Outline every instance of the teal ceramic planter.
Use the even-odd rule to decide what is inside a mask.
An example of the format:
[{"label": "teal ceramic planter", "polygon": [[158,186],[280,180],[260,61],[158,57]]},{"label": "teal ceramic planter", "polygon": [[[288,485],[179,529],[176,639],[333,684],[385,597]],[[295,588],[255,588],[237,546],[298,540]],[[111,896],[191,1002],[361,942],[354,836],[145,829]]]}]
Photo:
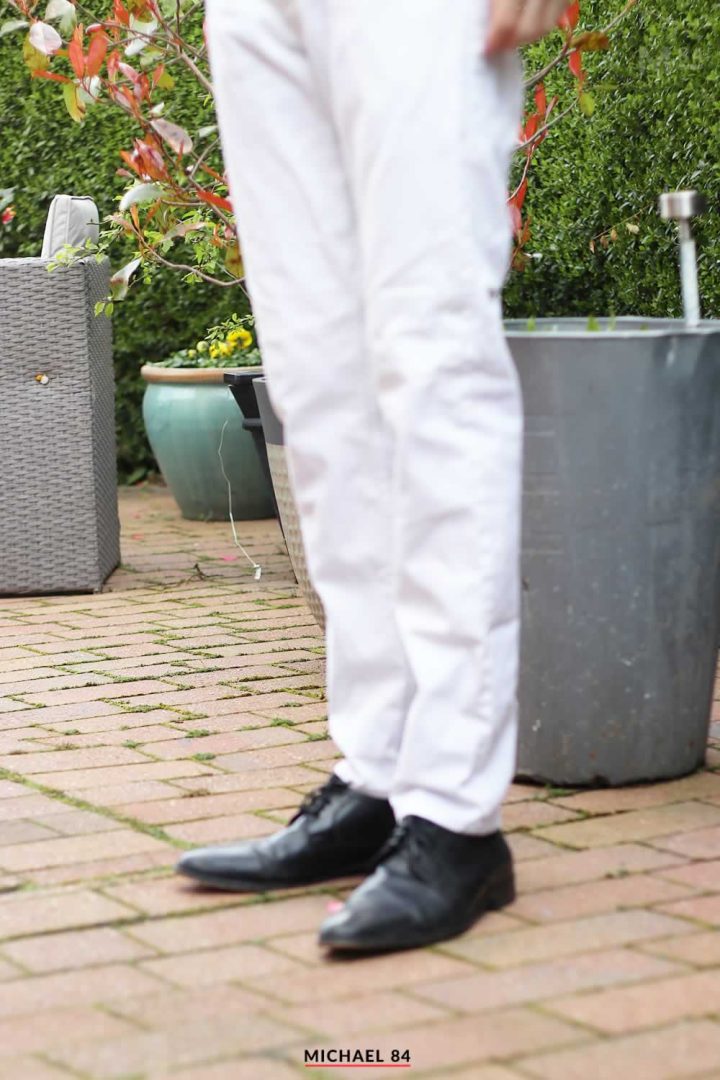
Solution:
[{"label": "teal ceramic planter", "polygon": [[[183,516],[188,519],[214,521],[229,520],[228,503],[228,486],[223,476],[223,467],[230,482],[233,515],[236,520],[250,520],[274,517],[272,494],[262,470],[251,434],[244,429],[230,391],[223,383],[223,371],[219,369],[173,369],[145,365],[141,372],[147,384],[143,402],[143,415],[148,438],[162,475],[176,500]],[[222,465],[218,455],[222,436]]]}]

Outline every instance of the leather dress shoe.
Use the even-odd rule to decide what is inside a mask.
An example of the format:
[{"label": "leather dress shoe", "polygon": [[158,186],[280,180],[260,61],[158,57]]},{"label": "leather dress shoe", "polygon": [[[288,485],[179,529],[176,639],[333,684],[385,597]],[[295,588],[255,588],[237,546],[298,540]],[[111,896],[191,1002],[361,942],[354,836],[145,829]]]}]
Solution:
[{"label": "leather dress shoe", "polygon": [[410,815],[399,824],[381,855],[376,870],[351,895],[343,908],[326,919],[320,930],[320,943],[334,950],[370,952],[415,948],[457,936],[470,928],[483,913],[501,908],[514,900],[515,892],[512,856],[501,832],[482,837],[458,834],[420,817]]},{"label": "leather dress shoe", "polygon": [[307,797],[287,827],[277,833],[259,840],[197,849],[184,854],[177,865],[177,871],[207,886],[234,891],[260,891],[314,884],[328,880],[371,872],[383,847],[392,833],[396,821],[389,802],[360,793],[333,775],[327,783]]}]

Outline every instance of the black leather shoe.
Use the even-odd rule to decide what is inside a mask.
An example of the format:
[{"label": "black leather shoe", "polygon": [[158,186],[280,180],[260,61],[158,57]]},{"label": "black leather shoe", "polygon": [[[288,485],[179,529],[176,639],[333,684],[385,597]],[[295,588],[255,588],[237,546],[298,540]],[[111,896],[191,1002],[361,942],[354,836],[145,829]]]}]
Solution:
[{"label": "black leather shoe", "polygon": [[485,912],[498,909],[512,902],[515,896],[512,856],[501,832],[481,837],[454,833],[421,817],[409,816],[398,825],[380,858],[376,871],[353,892],[342,909],[325,920],[320,930],[320,943],[332,949],[369,952],[415,948],[457,936],[467,930]]},{"label": "black leather shoe", "polygon": [[277,833],[259,840],[203,848],[183,854],[176,869],[206,886],[235,891],[259,891],[308,885],[342,877],[371,872],[395,825],[394,815],[388,801],[368,796],[355,791],[335,775],[328,782],[306,798],[288,826]]}]

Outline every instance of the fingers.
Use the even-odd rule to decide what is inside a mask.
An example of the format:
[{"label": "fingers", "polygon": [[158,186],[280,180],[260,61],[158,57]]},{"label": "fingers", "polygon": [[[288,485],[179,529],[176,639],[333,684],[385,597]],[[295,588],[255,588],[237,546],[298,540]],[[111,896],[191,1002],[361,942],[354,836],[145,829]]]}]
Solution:
[{"label": "fingers", "polygon": [[557,24],[560,17],[568,6],[568,0],[491,0],[490,21],[486,49],[488,55],[530,43],[539,39],[552,30]]},{"label": "fingers", "polygon": [[524,45],[538,40],[554,29],[558,21],[568,5],[566,0],[526,0],[517,29],[516,45]]},{"label": "fingers", "polygon": [[490,55],[508,49],[514,48],[517,42],[517,29],[523,7],[523,0],[491,0],[489,27],[486,45],[486,53]]}]

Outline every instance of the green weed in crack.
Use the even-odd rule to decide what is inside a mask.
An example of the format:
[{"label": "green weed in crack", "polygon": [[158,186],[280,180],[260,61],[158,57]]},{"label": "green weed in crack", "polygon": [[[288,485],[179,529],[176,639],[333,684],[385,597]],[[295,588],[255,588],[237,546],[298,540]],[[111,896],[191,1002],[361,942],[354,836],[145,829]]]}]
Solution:
[{"label": "green weed in crack", "polygon": [[131,705],[129,702],[111,698],[107,699],[98,699],[103,703],[117,707],[121,713],[133,714],[150,712],[159,708],[169,708],[160,704],[146,705]]},{"label": "green weed in crack", "polygon": [[191,845],[170,836],[161,827],[149,825],[132,817],[118,812],[109,807],[99,805],[71,795],[66,792],[35,780],[33,778],[0,766],[0,779],[21,785],[30,791],[43,795],[74,809],[87,811],[129,827],[135,831],[152,837],[179,849],[184,849]]}]

